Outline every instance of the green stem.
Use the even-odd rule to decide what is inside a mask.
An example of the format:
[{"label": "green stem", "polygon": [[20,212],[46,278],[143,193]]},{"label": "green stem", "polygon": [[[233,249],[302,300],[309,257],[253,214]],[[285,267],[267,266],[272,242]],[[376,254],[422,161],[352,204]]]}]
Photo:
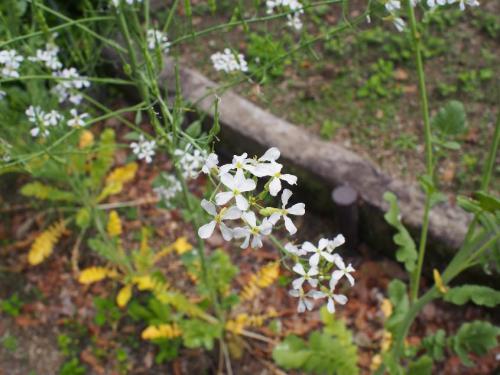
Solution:
[{"label": "green stem", "polygon": [[[434,174],[433,153],[430,118],[425,79],[425,74],[422,55],[422,45],[421,36],[417,29],[417,21],[414,9],[411,5],[410,0],[406,0],[406,4],[415,55],[415,59],[417,70],[421,109],[423,118],[424,126],[425,155],[426,165],[426,172],[432,179]],[[427,193],[425,202],[423,222],[419,246],[418,264],[412,275],[412,281],[410,299],[413,302],[418,296],[420,280],[425,253],[428,233],[429,219],[431,204],[431,193]]]},{"label": "green stem", "polygon": [[493,172],[494,167],[497,153],[500,141],[500,109],[499,111],[496,123],[492,144],[490,148],[481,184],[481,190],[487,191]]}]

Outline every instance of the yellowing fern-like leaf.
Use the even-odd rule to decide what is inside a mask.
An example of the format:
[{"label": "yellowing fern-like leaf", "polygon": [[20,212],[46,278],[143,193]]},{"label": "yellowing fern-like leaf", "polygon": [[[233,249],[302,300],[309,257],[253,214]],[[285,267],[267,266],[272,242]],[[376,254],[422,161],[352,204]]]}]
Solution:
[{"label": "yellowing fern-like leaf", "polygon": [[168,289],[168,284],[160,280],[156,279],[149,275],[145,275],[143,276],[136,276],[132,278],[132,282],[137,285],[137,288],[141,291],[151,291],[155,293],[163,291]]},{"label": "yellowing fern-like leaf", "polygon": [[193,245],[188,242],[187,238],[183,236],[184,237],[179,237],[175,242],[165,247],[159,252],[155,255],[154,260],[155,263],[172,252],[172,251],[176,251],[178,255],[181,255],[190,250],[193,249]]},{"label": "yellowing fern-like leaf", "polygon": [[102,280],[108,277],[113,277],[116,272],[113,270],[103,267],[90,267],[81,271],[79,277],[78,281],[82,284],[91,284]]},{"label": "yellowing fern-like leaf", "polygon": [[245,327],[261,327],[264,323],[264,321],[277,315],[276,311],[272,308],[267,314],[257,315],[249,315],[245,313],[238,314],[235,318],[227,321],[225,326],[226,330],[230,331],[236,334],[241,334]]},{"label": "yellowing fern-like leaf", "polygon": [[261,268],[256,274],[252,274],[247,284],[241,292],[239,297],[243,300],[250,300],[255,297],[258,293],[260,289],[267,288],[275,282],[279,275],[279,262],[271,262]]},{"label": "yellowing fern-like leaf", "polygon": [[178,337],[182,335],[181,330],[174,324],[162,324],[157,326],[148,326],[142,333],[141,337],[145,340],[152,340],[162,338],[166,338],[170,339]]},{"label": "yellowing fern-like leaf", "polygon": [[61,220],[51,226],[39,235],[35,240],[30,249],[28,256],[28,260],[31,265],[38,265],[48,257],[50,256],[53,251],[55,245],[63,234],[65,230],[65,224],[63,220]]},{"label": "yellowing fern-like leaf", "polygon": [[126,306],[130,300],[132,296],[132,286],[131,284],[127,284],[127,285],[120,289],[120,290],[116,298],[117,305],[122,308]]},{"label": "yellowing fern-like leaf", "polygon": [[133,162],[121,167],[115,169],[107,176],[106,181],[106,185],[110,185],[112,183],[119,183],[124,184],[130,181],[134,178],[137,171],[138,167],[137,163]]},{"label": "yellowing fern-like leaf", "polygon": [[71,202],[75,200],[75,197],[73,193],[61,190],[52,186],[43,184],[37,181],[31,182],[25,185],[21,188],[21,192],[24,196],[33,197],[42,200],[58,201],[62,201]]},{"label": "yellowing fern-like leaf", "polygon": [[107,231],[109,235],[109,236],[114,237],[121,235],[122,231],[122,225],[121,220],[117,212],[118,211],[112,210],[109,214],[109,216],[107,226]]},{"label": "yellowing fern-like leaf", "polygon": [[81,134],[79,140],[79,148],[82,149],[86,148],[94,144],[94,136],[92,132],[88,130],[84,130]]}]

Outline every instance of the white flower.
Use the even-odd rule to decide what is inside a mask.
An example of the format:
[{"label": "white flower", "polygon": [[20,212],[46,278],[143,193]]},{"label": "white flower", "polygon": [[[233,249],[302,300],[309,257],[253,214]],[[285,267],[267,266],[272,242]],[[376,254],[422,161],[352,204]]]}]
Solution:
[{"label": "white flower", "polygon": [[220,167],[219,172],[220,176],[229,173],[229,171],[234,170],[243,172],[245,170],[251,172],[254,170],[254,165],[252,159],[249,159],[247,153],[243,153],[242,155],[234,155],[231,164],[226,164]]},{"label": "white flower", "polygon": [[147,41],[148,49],[153,50],[158,46],[161,51],[164,52],[168,52],[168,51],[170,47],[170,43],[168,40],[167,34],[159,30],[151,29],[150,28],[147,32]]},{"label": "white flower", "polygon": [[174,198],[181,190],[182,192],[182,187],[180,181],[173,175],[168,175],[163,178],[166,180],[167,184],[166,186],[158,186],[153,189],[156,194],[162,199],[166,201],[167,203]]},{"label": "white flower", "polygon": [[18,70],[20,66],[20,64],[24,59],[24,57],[18,54],[16,50],[13,49],[9,50],[4,50],[0,51],[0,65],[4,65],[3,66],[0,72],[1,75],[7,78],[19,78],[19,74]]},{"label": "white flower", "polygon": [[291,243],[287,243],[286,245],[285,243],[284,249],[289,253],[293,255],[300,256],[306,255],[307,253],[306,251],[302,249]]},{"label": "white flower", "polygon": [[403,32],[406,26],[406,25],[405,21],[401,18],[399,17],[397,17],[393,19],[393,24],[399,32]]},{"label": "white flower", "polygon": [[[480,5],[479,1],[475,0],[458,0],[459,2],[459,6],[462,11],[464,11],[467,5],[471,7],[476,7]],[[453,3],[457,1],[456,0],[453,0],[449,3]]]},{"label": "white flower", "polygon": [[74,117],[68,120],[67,125],[71,127],[75,127],[84,126],[86,125],[84,119],[90,116],[86,113],[78,114],[78,111],[74,108],[70,110],[70,114]]},{"label": "white flower", "polygon": [[48,113],[44,114],[43,119],[44,124],[48,126],[56,126],[63,118],[63,117],[60,113],[55,110],[52,110]]},{"label": "white flower", "polygon": [[[135,4],[133,2],[142,3],[142,0],[124,0],[126,4],[131,5]],[[112,5],[116,7],[118,7],[121,1],[122,0],[110,0]]]},{"label": "white flower", "polygon": [[43,118],[45,114],[43,110],[42,110],[40,106],[36,106],[30,105],[26,111],[25,112],[26,116],[27,116],[29,121],[33,123],[39,123],[43,121]]},{"label": "white flower", "polygon": [[84,77],[82,77],[74,67],[71,67],[55,73],[55,77],[59,77],[65,79],[61,83],[67,88],[73,88],[80,89],[85,88],[90,86],[90,82]]},{"label": "white flower", "polygon": [[184,150],[179,149],[175,150],[174,155],[178,157],[179,166],[185,179],[196,178],[201,170],[207,158],[207,155],[205,151],[197,149],[191,150],[192,148],[191,144],[188,144]]},{"label": "white flower", "polygon": [[251,243],[251,248],[259,248],[263,246],[262,239],[262,235],[269,235],[272,230],[272,224],[265,218],[260,225],[257,225],[255,213],[251,212],[243,212],[242,218],[247,225],[242,228],[235,228],[233,231],[233,236],[236,238],[245,238],[241,246],[243,249],[248,247],[250,243],[250,238],[253,236]]},{"label": "white flower", "polygon": [[319,240],[318,248],[311,243],[306,241],[303,245],[302,248],[308,252],[312,252],[313,254],[309,260],[309,264],[313,267],[317,267],[319,263],[321,256],[329,262],[334,262],[334,256],[328,251],[327,246],[329,242],[328,240],[323,238]]},{"label": "white flower", "polygon": [[288,208],[285,208],[292,194],[292,192],[288,189],[284,189],[281,198],[282,203],[282,207],[280,211],[274,213],[270,216],[269,220],[275,225],[281,216],[284,219],[285,226],[289,233],[293,235],[297,232],[297,229],[288,215],[294,215],[301,216],[305,214],[305,203],[298,203]]},{"label": "white flower", "polygon": [[332,252],[338,247],[344,244],[345,242],[345,238],[342,234],[338,234],[332,241],[328,241],[327,247],[327,251],[331,253]]},{"label": "white flower", "polygon": [[289,291],[289,295],[293,297],[299,298],[299,302],[298,305],[297,310],[300,314],[306,311],[306,309],[310,311],[313,309],[314,305],[313,301],[308,298],[312,297],[314,291],[309,291],[308,293],[304,293],[303,289],[293,289]]},{"label": "white flower", "polygon": [[211,55],[211,59],[215,70],[219,71],[223,71],[229,73],[235,71],[240,71],[244,72],[248,71],[248,66],[246,60],[242,54],[234,55],[227,47],[222,54],[222,52],[217,52]]},{"label": "white flower", "polygon": [[198,231],[199,236],[204,239],[210,238],[217,224],[219,224],[220,230],[223,237],[226,241],[230,241],[233,235],[232,230],[225,225],[224,220],[235,220],[241,217],[242,213],[237,207],[233,206],[229,208],[223,207],[218,214],[216,208],[216,207],[213,203],[203,199],[201,203],[202,208],[208,213],[214,217],[214,219],[208,223],[200,227]]},{"label": "white flower", "polygon": [[270,176],[271,178],[269,184],[269,191],[272,196],[276,196],[282,188],[281,180],[287,181],[286,182],[291,185],[295,185],[297,182],[297,177],[293,175],[289,174],[282,174],[281,171],[284,165],[274,162],[270,162],[272,163],[260,164],[255,167],[254,174],[259,177]]},{"label": "white flower", "polygon": [[226,186],[231,191],[220,192],[216,195],[215,199],[217,205],[224,205],[234,197],[237,206],[240,210],[245,211],[249,208],[249,204],[247,200],[242,193],[251,191],[256,188],[256,184],[254,180],[250,179],[246,179],[243,172],[238,172],[233,176],[227,173],[222,175],[220,180],[222,184]]},{"label": "white flower", "polygon": [[293,271],[299,274],[302,277],[296,278],[298,279],[293,280],[292,285],[294,289],[301,289],[305,280],[309,283],[311,287],[315,288],[318,284],[318,280],[312,277],[319,274],[318,268],[312,267],[306,272],[302,264],[298,263],[293,267]]},{"label": "white flower", "polygon": [[140,160],[144,159],[148,163],[152,163],[152,158],[155,154],[156,142],[154,141],[147,141],[142,133],[139,137],[138,142],[134,142],[130,144],[132,151],[137,157]]},{"label": "white flower", "polygon": [[59,50],[58,46],[52,43],[47,43],[45,50],[37,49],[36,54],[37,55],[27,58],[31,61],[36,62],[43,62],[47,68],[55,71],[61,69],[63,66],[61,62],[59,61],[58,56]]},{"label": "white flower", "polygon": [[303,26],[302,20],[300,19],[300,15],[297,13],[293,14],[288,14],[287,17],[287,25],[295,29],[296,30],[301,30]]},{"label": "white flower", "polygon": [[335,284],[344,276],[346,277],[351,285],[352,286],[354,286],[355,281],[353,277],[350,273],[355,271],[355,270],[350,263],[347,267],[346,267],[344,262],[341,256],[337,254],[334,258],[334,262],[338,269],[333,272],[331,276],[331,280],[333,280]]},{"label": "white flower", "polygon": [[214,153],[210,153],[212,154],[209,154],[205,161],[205,163],[202,168],[202,172],[206,174],[210,174],[210,172],[213,168],[214,169],[216,170],[219,162],[218,160],[218,156]]},{"label": "white flower", "polygon": [[401,5],[400,0],[389,0],[385,3],[385,7],[387,11],[391,13],[401,8]]},{"label": "white flower", "polygon": [[315,299],[323,298],[328,297],[327,305],[327,309],[332,315],[335,311],[335,306],[334,301],[342,305],[346,304],[348,300],[345,295],[338,294],[334,294],[334,290],[336,285],[336,280],[331,279],[329,284],[330,288],[326,291],[317,291],[315,290],[311,291],[311,296]]}]

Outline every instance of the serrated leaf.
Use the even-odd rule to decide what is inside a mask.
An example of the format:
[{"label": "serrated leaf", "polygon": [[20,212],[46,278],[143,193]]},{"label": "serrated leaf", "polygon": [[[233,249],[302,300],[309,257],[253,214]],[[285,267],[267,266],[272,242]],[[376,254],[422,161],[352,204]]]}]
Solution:
[{"label": "serrated leaf", "polygon": [[288,370],[291,369],[297,369],[302,368],[307,359],[313,354],[306,346],[305,342],[297,336],[292,335],[288,336],[274,348],[272,355],[273,359],[279,366],[284,368]]},{"label": "serrated leaf", "polygon": [[444,296],[444,301],[452,303],[458,305],[462,305],[466,303],[471,301],[477,305],[485,306],[490,307],[494,307],[500,304],[500,291],[498,291],[489,287],[477,285],[463,285],[465,286],[456,287],[449,290]]},{"label": "serrated leaf", "polygon": [[439,328],[435,333],[424,338],[422,342],[422,346],[426,349],[428,354],[435,360],[442,360],[444,357],[444,350],[446,346],[446,338],[445,331]]},{"label": "serrated leaf", "polygon": [[443,135],[453,136],[461,134],[466,130],[467,123],[465,110],[463,104],[458,101],[452,100],[439,110],[437,114],[432,118],[431,122],[431,126],[436,129],[440,131]]},{"label": "serrated leaf", "polygon": [[189,320],[185,320],[180,323],[184,345],[189,348],[194,348],[203,347],[208,350],[213,349],[214,341],[222,336],[223,328],[221,324],[212,324],[196,319],[191,319]]},{"label": "serrated leaf", "polygon": [[473,363],[468,356],[468,353],[472,353],[478,355],[484,355],[491,349],[497,347],[498,343],[497,339],[500,334],[500,328],[495,326],[488,322],[482,321],[476,321],[463,324],[458,331],[455,336],[451,338],[451,346],[456,353],[465,365],[472,367]]},{"label": "serrated leaf", "polygon": [[393,236],[393,240],[398,247],[396,254],[396,259],[400,262],[404,263],[405,268],[408,272],[412,272],[415,268],[416,262],[418,256],[415,243],[407,230],[401,222],[401,217],[397,201],[397,197],[392,192],[385,192],[384,198],[390,205],[389,209],[384,216],[385,220],[399,232]]},{"label": "serrated leaf", "polygon": [[90,223],[91,216],[91,212],[89,208],[87,207],[82,207],[77,211],[76,216],[76,223],[81,229],[88,227]]},{"label": "serrated leaf", "polygon": [[394,333],[394,331],[398,325],[404,318],[409,308],[409,298],[408,298],[406,285],[400,280],[394,279],[389,285],[388,290],[389,298],[393,306],[393,311],[390,317],[386,322],[387,329]]},{"label": "serrated leaf", "polygon": [[113,163],[113,158],[115,151],[116,147],[115,138],[115,134],[113,130],[108,128],[101,133],[101,134],[97,152],[95,160],[92,162],[91,171],[91,179],[92,187],[96,188],[101,185],[103,179],[107,172],[111,167]]},{"label": "serrated leaf", "polygon": [[433,361],[429,356],[425,355],[424,355],[417,360],[409,364],[407,375],[429,375],[432,373]]}]

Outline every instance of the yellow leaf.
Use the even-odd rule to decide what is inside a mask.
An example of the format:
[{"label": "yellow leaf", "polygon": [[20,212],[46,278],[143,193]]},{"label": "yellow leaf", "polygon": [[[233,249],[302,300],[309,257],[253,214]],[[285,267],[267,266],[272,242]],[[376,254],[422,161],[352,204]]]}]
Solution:
[{"label": "yellow leaf", "polygon": [[81,284],[89,284],[103,280],[107,277],[111,277],[112,274],[117,272],[104,267],[91,267],[83,270],[81,272],[78,279]]},{"label": "yellow leaf", "polygon": [[122,231],[122,227],[121,220],[117,212],[118,211],[112,210],[109,214],[109,216],[107,226],[107,231],[109,235],[109,236],[114,237],[121,235]]},{"label": "yellow leaf", "polygon": [[145,276],[136,276],[132,278],[133,283],[137,285],[138,289],[141,291],[146,291],[146,290],[155,292],[159,292],[167,289],[168,288],[168,284],[152,277],[148,275],[143,275]]},{"label": "yellow leaf", "polygon": [[381,309],[386,319],[390,317],[392,315],[393,309],[392,305],[389,299],[383,299],[382,303],[381,304]]},{"label": "yellow leaf", "polygon": [[107,176],[106,181],[106,185],[109,185],[113,183],[125,184],[134,178],[137,171],[138,167],[137,163],[133,162],[121,167],[115,169]]},{"label": "yellow leaf", "polygon": [[38,265],[49,256],[50,256],[53,251],[55,245],[63,234],[65,230],[65,224],[63,220],[61,220],[51,226],[39,235],[35,240],[30,249],[28,256],[28,260],[31,265]]},{"label": "yellow leaf", "polygon": [[267,288],[275,282],[279,275],[279,261],[269,263],[261,268],[257,273],[250,276],[250,279],[240,294],[240,298],[244,300],[252,300],[259,291],[261,289]]},{"label": "yellow leaf", "polygon": [[435,284],[437,288],[442,294],[446,294],[447,293],[449,289],[444,283],[438,270],[437,269],[433,269],[433,275]]},{"label": "yellow leaf", "polygon": [[152,340],[162,338],[169,338],[169,339],[181,336],[182,332],[175,324],[163,324],[156,326],[148,326],[142,333],[141,337],[145,340]]},{"label": "yellow leaf", "polygon": [[126,306],[130,300],[132,296],[132,286],[133,285],[129,284],[120,289],[120,290],[116,298],[117,305],[122,308]]},{"label": "yellow leaf", "polygon": [[184,236],[177,239],[172,246],[173,246],[176,252],[180,255],[181,255],[188,251],[192,250],[193,246],[188,242],[186,236],[185,238]]},{"label": "yellow leaf", "polygon": [[117,194],[121,192],[123,188],[123,184],[118,182],[113,182],[107,185],[106,185],[97,198],[97,201],[100,202],[106,198],[111,195]]},{"label": "yellow leaf", "polygon": [[83,149],[90,146],[94,143],[94,136],[92,132],[87,130],[83,130],[81,134],[79,140],[79,148],[82,149]]}]

